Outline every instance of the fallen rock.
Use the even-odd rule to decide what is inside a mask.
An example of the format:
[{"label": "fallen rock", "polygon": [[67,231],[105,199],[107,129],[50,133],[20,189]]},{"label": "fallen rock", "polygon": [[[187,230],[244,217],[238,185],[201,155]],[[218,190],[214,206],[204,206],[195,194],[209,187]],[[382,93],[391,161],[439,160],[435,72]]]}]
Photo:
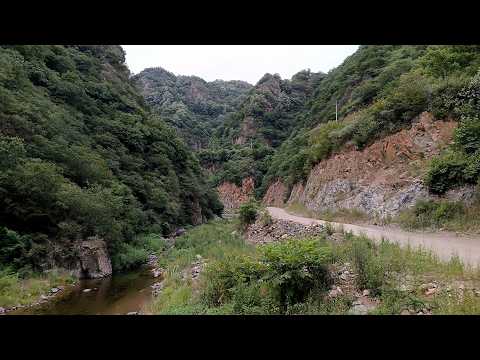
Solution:
[{"label": "fallen rock", "polygon": [[155,284],[151,285],[152,291],[152,295],[154,296],[158,296],[162,290],[164,286],[164,282],[162,280],[161,282],[153,283]]},{"label": "fallen rock", "polygon": [[80,249],[80,255],[79,255],[81,267],[81,278],[100,278],[108,276],[112,274],[112,267],[106,244],[101,238],[95,237],[91,237],[82,243]]},{"label": "fallen rock", "polygon": [[362,295],[365,296],[369,296],[370,294],[370,290],[366,289],[364,290],[363,291]]},{"label": "fallen rock", "polygon": [[81,292],[87,293],[92,291],[92,289],[88,288],[86,289],[85,289]]},{"label": "fallen rock", "polygon": [[50,293],[53,293],[54,294],[60,291],[60,289],[56,287],[55,287],[51,289],[50,288]]},{"label": "fallen rock", "polygon": [[176,237],[180,236],[186,233],[186,230],[184,228],[180,228],[176,230],[174,234],[175,238]]},{"label": "fallen rock", "polygon": [[160,276],[161,275],[163,271],[160,269],[152,269],[152,273],[154,278],[156,278]]},{"label": "fallen rock", "polygon": [[42,294],[40,297],[41,300],[48,300],[48,296]]}]

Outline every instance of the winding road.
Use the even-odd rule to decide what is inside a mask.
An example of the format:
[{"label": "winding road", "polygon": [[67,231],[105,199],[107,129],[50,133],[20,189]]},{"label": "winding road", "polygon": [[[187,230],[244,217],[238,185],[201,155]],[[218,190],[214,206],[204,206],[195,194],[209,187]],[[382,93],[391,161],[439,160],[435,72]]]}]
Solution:
[{"label": "winding road", "polygon": [[[429,233],[425,232],[408,232],[397,228],[368,225],[358,225],[328,222],[336,228],[342,228],[346,231],[351,232],[355,235],[365,235],[371,239],[378,242],[383,239],[403,245],[407,245],[429,249],[439,256],[442,260],[447,260],[457,254],[467,265],[480,266],[480,236],[470,236],[460,235],[450,232]],[[273,218],[295,222],[306,225],[328,223],[325,221],[293,215],[281,208],[273,207],[266,207]]]}]

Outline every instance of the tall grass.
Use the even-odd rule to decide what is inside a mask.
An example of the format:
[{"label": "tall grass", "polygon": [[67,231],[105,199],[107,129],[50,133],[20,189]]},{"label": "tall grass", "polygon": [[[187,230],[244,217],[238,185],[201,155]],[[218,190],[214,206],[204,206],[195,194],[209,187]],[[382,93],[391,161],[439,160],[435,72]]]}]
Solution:
[{"label": "tall grass", "polygon": [[[360,290],[369,289],[371,294],[381,301],[374,314],[398,314],[404,310],[419,311],[429,307],[435,313],[478,313],[480,306],[480,297],[451,296],[445,297],[442,292],[430,298],[425,295],[421,285],[434,280],[443,284],[468,280],[480,285],[480,270],[464,265],[458,257],[452,257],[450,261],[442,261],[429,250],[421,248],[403,247],[387,241],[376,243],[364,236],[355,236],[350,233],[344,234],[343,241],[328,242],[324,237],[291,240],[288,244],[282,246],[283,242],[275,243],[265,247],[268,251],[264,253],[264,247],[255,247],[245,242],[238,231],[236,222],[218,221],[197,227],[178,239],[175,247],[163,254],[162,259],[167,270],[164,290],[148,307],[147,312],[158,314],[346,314],[351,307],[354,299],[351,295],[343,294],[336,298],[326,297],[325,281],[322,286],[310,286],[317,276],[328,281],[325,273],[308,272],[308,264],[316,258],[321,266],[349,263],[354,267],[356,287]],[[182,280],[182,275],[196,259],[197,254],[209,262],[198,281]],[[324,251],[332,255],[323,258]],[[409,285],[407,290],[402,288],[405,284]]]},{"label": "tall grass", "polygon": [[0,307],[6,308],[19,305],[27,305],[39,300],[39,297],[43,294],[45,294],[53,287],[69,285],[74,283],[73,277],[67,273],[57,270],[53,270],[47,273],[39,274],[35,274],[29,278],[23,279],[19,276],[19,274],[8,269],[0,270]]}]

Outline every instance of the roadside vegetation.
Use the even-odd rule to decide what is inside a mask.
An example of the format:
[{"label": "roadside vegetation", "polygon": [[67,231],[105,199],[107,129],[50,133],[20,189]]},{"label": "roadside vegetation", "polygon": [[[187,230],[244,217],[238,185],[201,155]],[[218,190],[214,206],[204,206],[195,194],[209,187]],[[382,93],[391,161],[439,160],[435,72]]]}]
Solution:
[{"label": "roadside vegetation", "polygon": [[[328,228],[322,236],[301,239],[295,238],[256,247],[244,241],[238,229],[239,223],[235,221],[215,221],[193,229],[178,239],[174,247],[161,254],[161,262],[166,271],[163,290],[146,309],[146,313],[161,314],[348,314],[355,299],[351,293],[346,292],[333,298],[329,296],[329,290],[338,278],[336,269],[343,264],[352,264],[355,274],[354,285],[358,291],[368,290],[371,297],[378,301],[378,306],[370,312],[376,314],[399,314],[406,311],[413,313],[421,311],[437,314],[477,314],[480,307],[480,295],[467,287],[458,289],[455,284],[469,284],[479,290],[480,284],[480,272],[463,264],[456,256],[448,262],[440,261],[435,255],[423,249],[403,248],[386,241],[376,244],[367,238],[354,236],[348,233],[342,235],[342,241],[331,241]],[[204,265],[198,278],[192,279],[191,268],[196,259],[202,259]],[[425,284],[435,282],[434,294],[427,294]]]},{"label": "roadside vegetation", "polygon": [[453,202],[442,200],[437,201],[429,200],[419,200],[413,208],[402,211],[394,221],[398,222],[401,226],[407,230],[432,230],[430,231],[442,230],[466,233],[476,234],[480,233],[480,202],[477,198],[473,204],[467,206],[461,202]]},{"label": "roadside vegetation", "polygon": [[331,222],[348,223],[356,224],[359,223],[365,223],[371,220],[368,214],[358,209],[350,209],[344,208],[335,210],[325,211],[316,211],[309,209],[302,204],[297,202],[290,204],[285,208],[288,212],[302,216],[308,217]]}]

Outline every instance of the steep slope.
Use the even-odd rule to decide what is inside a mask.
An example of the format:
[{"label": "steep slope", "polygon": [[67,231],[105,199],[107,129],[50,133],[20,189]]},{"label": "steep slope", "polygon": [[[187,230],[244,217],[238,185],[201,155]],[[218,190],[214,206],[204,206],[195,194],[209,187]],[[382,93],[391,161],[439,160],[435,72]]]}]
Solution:
[{"label": "steep slope", "polygon": [[196,76],[177,76],[161,68],[147,68],[132,78],[153,110],[157,113],[177,130],[179,134],[193,149],[198,150],[207,146],[213,129],[224,121],[224,119],[237,110],[252,86],[244,81],[225,81],[219,80],[208,82]]},{"label": "steep slope", "polygon": [[[479,135],[478,130],[478,85],[474,77],[480,66],[480,48],[476,46],[364,46],[324,78],[298,118],[298,127],[273,156],[259,193],[265,194],[264,203],[279,205],[285,201],[298,202],[310,209],[318,211],[337,210],[344,208],[363,210],[371,215],[390,216],[424,198],[433,198],[449,189],[478,182],[480,171],[477,153]],[[472,199],[472,187],[468,185],[455,194],[454,199]],[[339,105],[339,122],[333,121],[336,100]],[[441,158],[429,161],[448,150]],[[454,130],[459,120],[458,130]],[[431,113],[419,115],[426,111]]]},{"label": "steep slope", "polygon": [[207,185],[198,161],[170,127],[161,119],[149,113],[142,97],[129,79],[130,73],[124,63],[124,52],[120,46],[1,46],[0,51],[0,225],[0,263],[16,267],[47,268],[58,264],[76,266],[82,242],[91,236],[106,240],[110,254],[116,255],[128,250],[127,244],[138,244],[137,234],[148,232],[168,233],[177,226],[198,223],[222,210],[215,193]]},{"label": "steep slope", "polygon": [[[430,113],[423,113],[411,127],[384,138],[361,150],[348,148],[317,164],[311,171],[305,183],[296,183],[287,199],[287,188],[280,181],[269,187],[264,198],[264,204],[279,206],[299,203],[314,211],[333,212],[342,209],[358,210],[374,217],[383,217],[395,215],[402,209],[414,205],[417,200],[429,197],[428,188],[421,179],[430,160],[452,142],[453,132],[458,123],[451,121],[437,121]],[[460,195],[467,196],[464,200],[470,200],[471,193],[467,192]],[[455,196],[460,194],[450,193],[449,196],[456,200]]]},{"label": "steep slope", "polygon": [[200,152],[199,157],[204,167],[213,171],[212,180],[214,184],[219,185],[225,182],[241,185],[244,178],[251,177],[257,186],[262,183],[262,178],[268,167],[269,159],[276,149],[289,135],[292,128],[294,128],[297,114],[303,107],[315,87],[324,75],[320,73],[315,73],[305,70],[296,74],[289,80],[282,80],[278,74],[265,74],[249,93],[239,110],[227,118],[216,130],[213,135],[213,140],[210,147]]}]

